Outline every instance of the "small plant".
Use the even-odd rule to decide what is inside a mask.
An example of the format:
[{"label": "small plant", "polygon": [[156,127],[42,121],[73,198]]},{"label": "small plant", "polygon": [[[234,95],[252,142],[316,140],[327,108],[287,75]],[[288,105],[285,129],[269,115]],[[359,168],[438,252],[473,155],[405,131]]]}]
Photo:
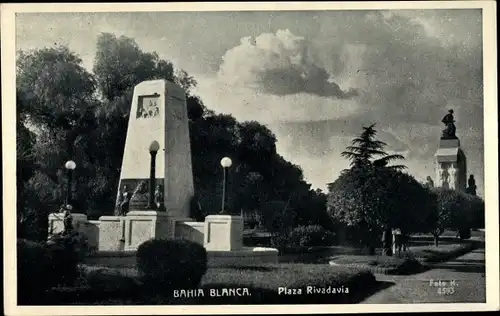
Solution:
[{"label": "small plant", "polygon": [[137,265],[142,283],[147,293],[164,294],[171,295],[174,289],[181,289],[195,288],[199,285],[203,276],[207,270],[207,254],[204,247],[196,243],[185,240],[152,239],[143,243],[138,247],[137,254]]}]

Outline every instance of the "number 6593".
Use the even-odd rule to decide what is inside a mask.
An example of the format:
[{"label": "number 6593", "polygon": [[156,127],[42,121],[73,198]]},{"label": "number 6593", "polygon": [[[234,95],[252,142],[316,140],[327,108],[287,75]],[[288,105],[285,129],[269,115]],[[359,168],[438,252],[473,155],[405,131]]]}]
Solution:
[{"label": "number 6593", "polygon": [[455,291],[453,287],[441,287],[437,289],[438,296],[439,295],[451,295],[455,293]]}]

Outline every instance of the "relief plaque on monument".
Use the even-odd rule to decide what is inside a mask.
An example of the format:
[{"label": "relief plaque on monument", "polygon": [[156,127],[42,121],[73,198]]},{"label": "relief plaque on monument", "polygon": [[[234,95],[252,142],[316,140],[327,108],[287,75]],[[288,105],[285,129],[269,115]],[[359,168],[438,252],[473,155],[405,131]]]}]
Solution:
[{"label": "relief plaque on monument", "polygon": [[139,96],[137,109],[136,118],[148,118],[155,117],[159,115],[159,94],[152,94],[154,95]]}]

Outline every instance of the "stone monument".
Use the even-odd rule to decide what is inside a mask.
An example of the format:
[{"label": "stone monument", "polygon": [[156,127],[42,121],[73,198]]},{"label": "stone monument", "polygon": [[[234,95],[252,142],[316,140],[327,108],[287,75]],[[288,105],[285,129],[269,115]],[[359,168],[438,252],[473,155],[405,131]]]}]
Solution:
[{"label": "stone monument", "polygon": [[[185,92],[181,87],[169,81],[163,80],[153,80],[140,83],[134,88],[118,190],[117,203],[118,209],[116,215],[126,215],[124,231],[125,250],[135,250],[139,244],[151,238],[173,238],[175,223],[179,221],[190,221],[190,201],[194,193],[189,130]],[[130,200],[123,205],[127,198]]]},{"label": "stone monument", "polygon": [[435,155],[436,159],[436,187],[440,187],[463,191],[466,191],[467,180],[466,177],[467,172],[466,167],[466,156],[460,146],[460,141],[454,132],[456,132],[455,121],[453,115],[453,110],[449,110],[447,115],[442,120],[446,127],[443,132],[439,142],[439,146]]},{"label": "stone monument", "polygon": [[[243,216],[226,215],[223,207],[221,214],[205,216],[204,222],[195,222],[190,218],[191,208],[195,201],[194,194],[188,117],[184,90],[175,84],[165,80],[154,80],[140,83],[135,87],[131,109],[116,201],[115,216],[101,216],[98,221],[89,221],[73,216],[73,221],[83,222],[81,230],[92,240],[98,240],[96,253],[86,259],[100,265],[135,266],[135,252],[140,244],[150,239],[186,239],[203,245],[207,251],[209,266],[227,266],[256,264],[278,261],[278,250],[273,248],[247,247],[243,246]],[[62,226],[64,214],[60,213],[50,214],[49,221],[52,226]],[[231,165],[231,159],[225,156],[221,161],[225,187],[227,170]],[[96,229],[86,229],[88,225]]]}]

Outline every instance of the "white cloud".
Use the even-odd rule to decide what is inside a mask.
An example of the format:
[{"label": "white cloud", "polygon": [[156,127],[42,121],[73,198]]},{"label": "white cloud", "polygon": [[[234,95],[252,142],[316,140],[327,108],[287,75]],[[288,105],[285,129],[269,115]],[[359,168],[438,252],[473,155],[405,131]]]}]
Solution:
[{"label": "white cloud", "polygon": [[241,39],[241,44],[228,50],[225,54],[218,75],[220,81],[232,86],[239,86],[250,87],[259,92],[276,95],[290,95],[300,93],[306,93],[315,95],[347,99],[356,95],[355,89],[344,91],[333,81],[329,73],[324,68],[318,67],[309,54],[310,45],[303,37],[295,35],[288,30],[278,30],[276,34],[264,33],[255,38],[245,37]]},{"label": "white cloud", "polygon": [[237,84],[233,85],[228,84],[227,81],[220,81],[220,77],[205,77],[197,74],[198,88],[197,86],[196,91],[202,98],[209,108],[221,113],[230,113],[240,120],[256,120],[265,124],[279,122],[283,121],[287,122],[300,121],[312,121],[320,119],[337,119],[349,116],[361,110],[357,102],[353,100],[341,100],[334,98],[319,96],[302,92],[300,93],[282,96],[259,92],[251,87],[245,87]]}]

